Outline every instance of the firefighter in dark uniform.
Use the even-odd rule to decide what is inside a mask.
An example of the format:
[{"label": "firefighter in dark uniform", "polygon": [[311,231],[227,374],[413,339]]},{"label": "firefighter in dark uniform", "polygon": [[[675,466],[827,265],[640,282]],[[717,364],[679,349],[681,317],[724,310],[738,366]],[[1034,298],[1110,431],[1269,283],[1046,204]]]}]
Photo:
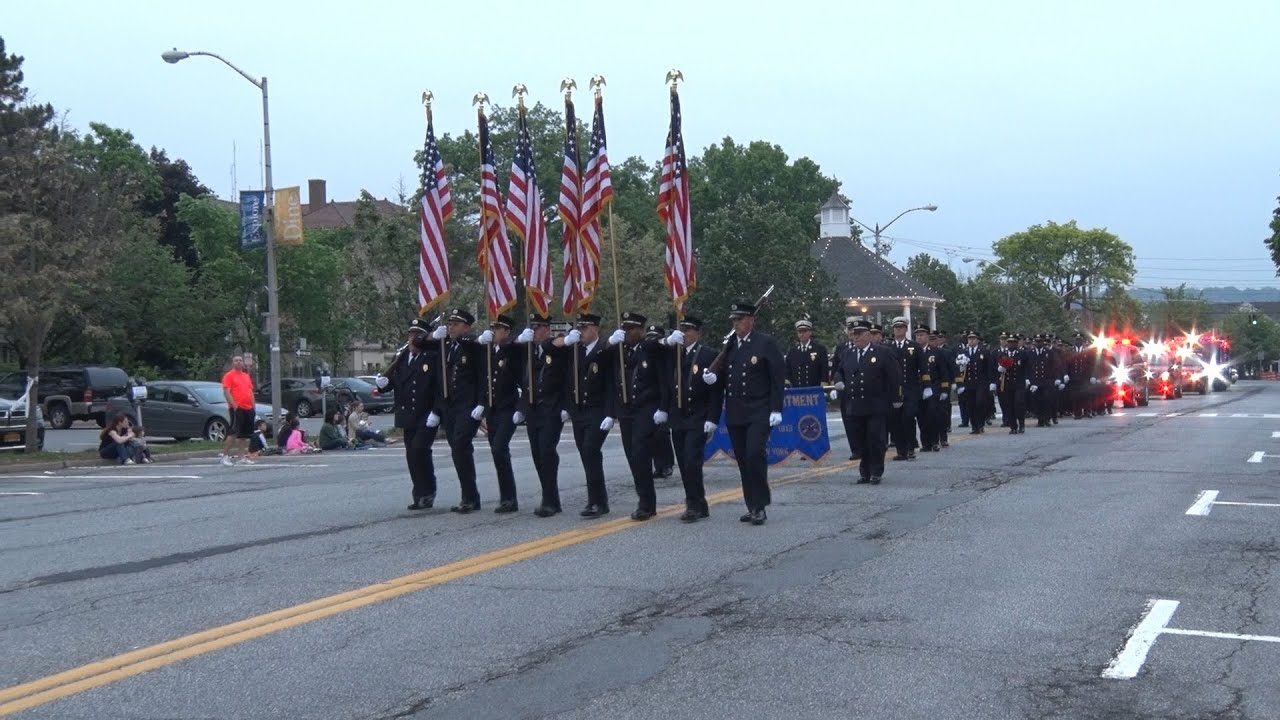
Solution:
[{"label": "firefighter in dark uniform", "polygon": [[1075,419],[1081,419],[1087,415],[1092,416],[1091,396],[1095,379],[1094,366],[1096,358],[1083,333],[1077,331],[1073,337],[1073,343],[1067,354],[1067,374],[1068,380],[1067,389],[1072,414]]},{"label": "firefighter in dark uniform", "polygon": [[587,505],[580,513],[581,517],[595,518],[609,513],[609,506],[603,466],[602,447],[616,421],[613,397],[616,369],[616,358],[606,354],[607,343],[599,334],[600,316],[592,313],[580,313],[577,319],[577,333],[572,332],[554,342],[573,346],[574,354],[565,389],[570,398],[569,411],[572,421],[575,441],[583,467],[587,489]]},{"label": "firefighter in dark uniform", "polygon": [[1037,418],[1037,427],[1051,427],[1054,411],[1054,399],[1052,395],[1053,383],[1060,380],[1056,361],[1048,346],[1048,337],[1043,334],[1036,334],[1033,339],[1034,347],[1025,351],[1028,363],[1027,376],[1030,384],[1027,388],[1030,408]]},{"label": "firefighter in dark uniform", "polygon": [[446,323],[433,331],[432,338],[442,344],[441,380],[437,394],[436,422],[442,427],[448,441],[461,492],[461,503],[450,508],[452,512],[467,514],[481,509],[481,501],[477,485],[473,441],[485,412],[485,351],[470,331],[475,319],[467,310],[457,308],[448,315]]},{"label": "firefighter in dark uniform", "polygon": [[500,497],[497,514],[518,512],[518,498],[511,458],[510,443],[518,424],[523,421],[523,413],[518,408],[520,380],[523,376],[526,356],[509,338],[515,321],[507,314],[499,314],[491,323],[490,328],[479,335],[478,340],[487,353],[485,369],[489,377],[485,393],[487,439],[493,459]]},{"label": "firefighter in dark uniform", "polygon": [[[655,429],[668,421],[667,411],[674,370],[668,372],[663,344],[660,339],[644,340],[646,317],[636,312],[624,312],[621,317],[621,327],[610,336],[608,355],[610,364],[618,363],[623,381],[617,384],[613,400],[619,409],[617,417],[626,456],[638,499],[637,509],[630,515],[633,520],[644,521],[656,515],[656,491],[654,486],[652,452]],[[616,359],[620,352],[622,360]]]},{"label": "firefighter in dark uniform", "polygon": [[966,334],[967,346],[962,354],[966,359],[964,365],[964,383],[957,392],[961,392],[961,401],[967,403],[971,434],[980,434],[985,432],[986,420],[990,411],[990,399],[996,388],[996,362],[993,353],[981,343],[981,338],[975,331],[971,330]]},{"label": "firefighter in dark uniform", "polygon": [[826,381],[828,369],[828,351],[822,344],[813,340],[814,327],[810,316],[806,314],[794,324],[797,337],[797,344],[790,348],[785,356],[786,376],[786,385],[792,387],[803,387],[820,386]]},{"label": "firefighter in dark uniform", "polygon": [[[520,380],[522,387],[519,405],[528,436],[533,463],[541,486],[541,503],[533,512],[538,517],[550,517],[562,511],[558,482],[559,455],[557,448],[564,425],[569,418],[569,395],[566,391],[566,382],[572,382],[568,373],[572,363],[572,342],[566,345],[564,339],[552,340],[549,316],[534,313],[529,316],[529,326],[516,338],[516,343],[523,347],[524,367]],[[570,331],[575,343],[582,335],[577,329]]]},{"label": "firefighter in dark uniform", "polygon": [[426,322],[416,318],[410,323],[408,341],[392,361],[385,374],[377,377],[375,383],[379,389],[391,388],[394,395],[394,424],[402,430],[408,470],[412,481],[412,503],[408,506],[408,510],[426,510],[433,506],[437,487],[431,448],[437,433],[437,426],[427,424],[435,403],[439,355],[428,338],[429,328]]},{"label": "firefighter in dark uniform", "polygon": [[679,518],[688,524],[709,517],[709,507],[706,500],[703,473],[704,450],[708,437],[717,430],[723,402],[720,384],[709,385],[704,382],[703,375],[715,360],[717,352],[701,343],[702,321],[694,316],[685,316],[667,341],[673,348],[672,353],[680,364],[680,383],[670,399],[669,420],[678,463],[686,495],[686,510]]},{"label": "firefighter in dark uniform", "polygon": [[1005,414],[1005,425],[1010,428],[1010,434],[1020,434],[1025,432],[1026,404],[1026,392],[1030,383],[1027,375],[1028,365],[1027,351],[1019,347],[1021,337],[1015,334],[1006,337],[1006,347],[999,356],[997,362],[999,391]]},{"label": "firefighter in dark uniform", "polygon": [[[672,437],[672,430],[669,423],[664,423],[655,429],[653,446],[651,453],[653,461],[653,474],[655,479],[670,477],[674,473],[675,459]],[[659,325],[650,324],[646,330],[645,337],[646,341],[654,340],[663,342],[667,340],[666,333],[663,327]],[[672,375],[674,383],[674,365],[671,365]]]},{"label": "firefighter in dark uniform", "polygon": [[781,423],[785,380],[784,358],[774,337],[754,330],[756,306],[741,302],[731,305],[730,317],[734,330],[726,342],[723,361],[723,379],[718,378],[716,372],[703,371],[703,381],[708,384],[722,383],[725,399],[725,421],[739,470],[747,512],[739,520],[762,526],[767,520],[766,507],[772,502],[767,477],[768,466],[767,447],[771,429]]},{"label": "firefighter in dark uniform", "polygon": [[[828,378],[834,379],[839,372],[841,360],[848,355],[844,351],[854,344],[854,335],[853,324],[857,317],[850,316],[845,318],[847,340],[841,343],[834,348],[830,356]],[[862,455],[857,443],[857,437],[852,428],[850,417],[842,412],[841,417],[845,432],[846,438],[850,448],[850,461],[858,461]],[[832,391],[831,396],[833,401],[838,400],[838,391]]]},{"label": "firefighter in dark uniform", "polygon": [[940,392],[937,396],[936,411],[938,434],[938,445],[934,451],[949,447],[949,435],[952,429],[952,409],[955,396],[957,372],[954,352],[947,344],[947,334],[941,330],[936,330],[930,334],[929,344],[939,353],[938,365],[942,370],[943,378],[939,384]]},{"label": "firefighter in dark uniform", "polygon": [[840,402],[842,416],[847,416],[861,453],[858,484],[879,484],[882,480],[887,444],[886,425],[893,411],[902,405],[902,390],[899,377],[900,364],[893,349],[873,342],[870,331],[872,324],[862,317],[852,317],[847,324],[854,338],[853,342],[839,347],[840,357],[832,378],[834,388],[833,393]]},{"label": "firefighter in dark uniform", "polygon": [[945,367],[946,363],[945,358],[930,342],[931,331],[927,326],[921,325],[914,330],[914,340],[919,349],[921,394],[916,417],[916,425],[919,432],[920,451],[925,452],[941,451],[941,419],[938,413],[944,382],[950,387],[949,373]]},{"label": "firefighter in dark uniform", "polygon": [[901,405],[894,408],[890,413],[889,432],[896,451],[893,459],[898,461],[914,459],[918,445],[916,434],[916,416],[924,389],[921,383],[923,371],[921,348],[907,336],[908,323],[904,317],[896,317],[893,322],[893,338],[890,343],[899,364],[902,394]]}]

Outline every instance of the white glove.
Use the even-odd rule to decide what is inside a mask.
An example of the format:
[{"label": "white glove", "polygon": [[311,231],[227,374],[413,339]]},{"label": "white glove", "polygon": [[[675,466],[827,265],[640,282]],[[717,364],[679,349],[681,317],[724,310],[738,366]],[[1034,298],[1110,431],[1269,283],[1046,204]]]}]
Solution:
[{"label": "white glove", "polygon": [[925,387],[922,392],[922,399],[927,400],[933,396],[933,391],[931,387]]},{"label": "white glove", "polygon": [[433,410],[429,415],[426,421],[426,426],[429,428],[434,428],[439,426],[441,420],[439,416]]},{"label": "white glove", "polygon": [[388,379],[384,376],[378,375],[375,380],[375,385],[380,389],[385,389],[389,383]]},{"label": "white glove", "polygon": [[512,418],[513,420],[513,424],[519,425],[519,424],[523,423],[525,418],[523,413],[519,411],[515,411]]},{"label": "white glove", "polygon": [[1064,375],[1062,378],[1062,384],[1064,385],[1068,384],[1070,379],[1068,375]]},{"label": "white glove", "polygon": [[486,329],[477,337],[477,342],[481,344],[492,344],[494,337],[492,330]]},{"label": "white glove", "polygon": [[942,392],[939,397],[940,401],[944,402],[948,400],[949,394],[950,393]]},{"label": "white glove", "polygon": [[1006,368],[1002,365],[997,367],[999,368],[997,369],[999,374],[1003,374],[1006,373]]},{"label": "white glove", "polygon": [[615,422],[613,418],[609,417],[605,417],[600,425],[600,429],[605,432],[609,432],[613,426]]},{"label": "white glove", "polygon": [[902,402],[896,402],[892,404],[892,408],[895,409],[900,409],[904,406]]},{"label": "white glove", "polygon": [[560,419],[562,423],[564,422],[568,422],[570,417],[567,410],[561,410],[559,416],[560,414]]},{"label": "white glove", "polygon": [[718,376],[713,372],[709,370],[704,370],[702,374],[702,378],[704,383],[708,385],[713,385],[717,382]]},{"label": "white glove", "polygon": [[1054,385],[1056,388],[1061,389],[1065,386],[1059,381],[1055,380]]},{"label": "white glove", "polygon": [[964,386],[961,386],[957,388],[957,395],[963,395],[966,389]]},{"label": "white glove", "polygon": [[1034,393],[1038,392],[1038,386],[1034,385],[1030,385],[1029,388],[1032,393]]},{"label": "white glove", "polygon": [[997,387],[995,383],[991,383],[989,386],[989,392],[996,392]]},{"label": "white glove", "polygon": [[1025,379],[1027,380],[1024,380],[1024,387],[1030,388],[1031,387],[1031,383],[1029,379]]},{"label": "white glove", "polygon": [[439,340],[446,338],[448,334],[448,330],[446,326],[440,325],[433,331],[431,335],[432,339]]},{"label": "white glove", "polygon": [[839,398],[839,391],[834,389],[830,391],[829,396],[832,401],[837,401]]},{"label": "white glove", "polygon": [[622,343],[625,338],[625,332],[621,329],[617,329],[608,337],[608,344],[611,346]]},{"label": "white glove", "polygon": [[684,333],[678,329],[672,331],[670,335],[666,339],[666,344],[673,346],[678,346],[684,344]]},{"label": "white glove", "polygon": [[713,422],[708,421],[704,423],[704,434],[709,434],[714,433],[717,429],[717,424]]},{"label": "white glove", "polygon": [[781,423],[782,417],[781,413],[777,412],[772,412],[769,416],[769,424],[770,428],[775,427]]},{"label": "white glove", "polygon": [[1096,378],[1090,378],[1090,384],[1096,384],[1098,383],[1098,379]]},{"label": "white glove", "polygon": [[665,424],[668,420],[668,413],[661,410],[656,410],[653,416],[654,423],[658,425]]},{"label": "white glove", "polygon": [[563,338],[563,343],[567,346],[571,346],[581,341],[581,333],[576,327],[567,333]]},{"label": "white glove", "polygon": [[533,328],[524,328],[514,341],[519,344],[526,344],[533,341],[534,333]]},{"label": "white glove", "polygon": [[959,366],[963,367],[967,365],[970,361],[969,356],[962,354],[957,357],[955,362]]},{"label": "white glove", "polygon": [[844,381],[838,381],[832,386],[838,391],[843,391],[846,387]]},{"label": "white glove", "polygon": [[484,417],[485,407],[482,405],[478,405],[471,411],[470,415],[473,420],[480,420]]}]

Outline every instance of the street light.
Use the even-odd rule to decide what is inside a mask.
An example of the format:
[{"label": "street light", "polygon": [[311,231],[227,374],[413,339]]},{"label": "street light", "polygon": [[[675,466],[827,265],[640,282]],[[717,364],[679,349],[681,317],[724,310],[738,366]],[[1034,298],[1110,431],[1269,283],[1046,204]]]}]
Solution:
[{"label": "street light", "polygon": [[903,216],[911,212],[923,210],[933,212],[938,209],[936,205],[931,204],[904,210],[883,226],[877,223],[874,228],[870,227],[855,218],[850,217],[852,220],[865,229],[873,233],[874,241],[874,246],[876,254],[882,256],[887,255],[891,249],[891,245],[882,242],[881,238],[881,234],[886,230],[895,222]]},{"label": "street light", "polygon": [[1004,268],[996,263],[982,259],[973,257],[963,257],[961,261],[967,264],[976,262],[980,268],[988,267],[989,266],[998,269],[1002,273],[1007,275],[1008,271]]},{"label": "street light", "polygon": [[183,52],[175,49],[161,53],[161,57],[166,63],[175,64],[192,56],[207,56],[215,58],[234,70],[260,90],[262,94],[263,122],[263,149],[265,185],[264,194],[268,221],[265,226],[266,238],[268,311],[267,315],[270,350],[270,374],[271,398],[273,410],[272,427],[278,427],[281,421],[281,369],[278,295],[275,248],[271,218],[273,210],[273,189],[268,94],[268,79],[264,76],[259,80],[216,53],[201,51]]}]

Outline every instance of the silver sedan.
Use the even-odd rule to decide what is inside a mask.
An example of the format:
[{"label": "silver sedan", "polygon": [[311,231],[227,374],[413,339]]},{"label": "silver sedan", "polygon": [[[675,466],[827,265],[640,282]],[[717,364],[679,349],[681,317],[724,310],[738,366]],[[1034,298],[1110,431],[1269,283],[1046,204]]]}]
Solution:
[{"label": "silver sedan", "polygon": [[[121,413],[128,416],[136,423],[144,426],[148,437],[170,437],[180,440],[196,438],[218,441],[224,440],[230,426],[230,415],[221,384],[213,382],[189,381],[159,381],[146,384],[147,398],[141,404],[141,423],[133,405],[126,397],[110,398],[107,407],[107,418]],[[269,405],[255,404],[256,419],[270,418],[272,410]]]}]

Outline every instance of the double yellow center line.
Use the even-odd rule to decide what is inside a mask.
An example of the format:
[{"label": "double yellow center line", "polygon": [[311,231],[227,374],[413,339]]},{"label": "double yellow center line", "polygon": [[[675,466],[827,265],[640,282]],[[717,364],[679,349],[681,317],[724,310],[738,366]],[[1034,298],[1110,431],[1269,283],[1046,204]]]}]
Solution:
[{"label": "double yellow center line", "polygon": [[[521,544],[507,547],[387,581],[278,610],[118,655],[0,691],[0,716],[10,715],[191,658],[284,630],[488,571],[644,525],[625,518],[590,525]],[[773,482],[774,487],[849,469],[854,463],[844,462],[833,466],[808,470]],[[735,489],[714,493],[706,498],[710,505],[742,499],[741,490]],[[659,511],[658,518],[674,516],[683,510],[684,505],[671,505]]]}]

